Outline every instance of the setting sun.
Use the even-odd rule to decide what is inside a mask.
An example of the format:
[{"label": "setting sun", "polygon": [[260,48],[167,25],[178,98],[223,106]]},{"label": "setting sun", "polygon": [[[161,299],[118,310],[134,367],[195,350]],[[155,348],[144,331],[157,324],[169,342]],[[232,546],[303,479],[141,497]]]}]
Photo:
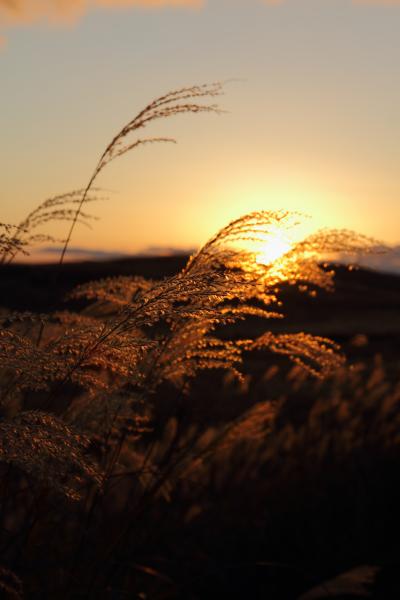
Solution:
[{"label": "setting sun", "polygon": [[260,264],[268,264],[272,263],[288,252],[291,248],[291,244],[280,233],[274,233],[276,234],[271,234],[265,242],[265,243],[257,254],[256,262]]},{"label": "setting sun", "polygon": [[400,108],[400,0],[0,0],[1,113],[0,333],[0,598],[189,600],[259,598],[303,600],[337,598],[399,599],[400,470]]}]

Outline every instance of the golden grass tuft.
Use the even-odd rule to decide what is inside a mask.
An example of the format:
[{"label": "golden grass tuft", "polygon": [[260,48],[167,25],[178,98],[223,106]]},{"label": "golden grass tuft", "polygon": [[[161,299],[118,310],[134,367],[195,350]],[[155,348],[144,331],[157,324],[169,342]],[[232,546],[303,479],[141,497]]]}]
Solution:
[{"label": "golden grass tuft", "polygon": [[[48,533],[56,523],[67,537],[66,548],[59,552],[57,577],[52,577],[48,597],[57,597],[61,589],[72,598],[77,591],[78,571],[84,579],[82,597],[101,597],[93,592],[100,578],[103,592],[114,581],[123,561],[124,549],[139,526],[140,518],[173,503],[174,495],[184,494],[179,519],[189,523],[206,511],[203,492],[212,481],[215,493],[233,488],[256,481],[268,499],[269,483],[259,476],[262,470],[276,477],[276,467],[271,467],[274,457],[291,456],[279,469],[292,475],[293,453],[298,447],[316,463],[325,456],[327,442],[340,443],[342,452],[350,452],[355,444],[355,433],[362,435],[361,423],[352,421],[351,408],[343,397],[340,408],[334,403],[349,383],[340,346],[329,339],[305,333],[277,333],[269,327],[271,320],[280,323],[285,316],[282,283],[313,294],[319,289],[333,291],[334,271],[321,265],[321,256],[339,253],[357,254],[376,250],[375,241],[350,231],[323,230],[291,245],[282,255],[266,264],[259,260],[260,250],[277,231],[286,235],[301,217],[295,213],[265,210],[243,215],[219,231],[191,258],[181,272],[158,281],[135,276],[108,278],[80,285],[68,297],[86,303],[85,309],[59,311],[49,314],[7,312],[0,321],[0,460],[4,485],[0,494],[3,533],[14,532],[1,542],[7,566],[28,564],[33,550],[53,543]],[[175,141],[159,137],[135,138],[137,132],[157,120],[188,113],[221,112],[215,104],[200,104],[201,99],[221,95],[222,84],[187,87],[158,97],[123,127],[108,144],[85,188],[46,200],[17,226],[0,225],[0,249],[3,263],[8,263],[34,243],[53,240],[50,234],[37,232],[54,221],[70,222],[60,261],[64,259],[75,225],[91,221],[82,207],[98,198],[94,182],[110,162],[146,143]],[[289,358],[296,366],[287,379],[288,389],[297,393],[312,374],[315,387],[332,380],[335,393],[325,404],[317,398],[310,410],[308,420],[297,429],[279,427],[279,408],[285,403],[282,394],[277,400],[267,393],[230,419],[210,426],[200,420],[188,424],[179,418],[190,401],[190,387],[200,373],[225,371],[231,395],[247,394],[252,378],[244,369],[247,358],[257,353],[260,361],[266,361],[265,351]],[[365,390],[365,399],[374,405],[377,386],[385,395],[388,415],[398,403],[397,391],[382,390],[381,372],[376,368]],[[342,438],[320,436],[327,405],[338,422],[350,424]],[[175,394],[176,414],[157,423],[157,414],[166,395]],[[19,582],[0,568],[0,587],[21,598]],[[236,326],[251,319],[265,325],[261,336]],[[265,364],[267,386],[273,385],[277,367]],[[141,598],[141,585],[131,581],[127,565],[124,581]],[[34,569],[26,568],[25,573],[34,591],[38,586]],[[62,511],[52,497],[54,492],[75,503],[62,503]],[[115,520],[118,534],[108,532],[108,523]],[[308,435],[315,443],[303,448]],[[93,549],[93,539],[105,546]],[[153,574],[159,571],[145,567],[143,572]]]}]

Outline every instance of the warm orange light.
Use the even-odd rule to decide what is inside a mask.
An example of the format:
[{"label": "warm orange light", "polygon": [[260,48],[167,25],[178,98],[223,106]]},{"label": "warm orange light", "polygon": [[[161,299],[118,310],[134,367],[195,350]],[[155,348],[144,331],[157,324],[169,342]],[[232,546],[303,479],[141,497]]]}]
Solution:
[{"label": "warm orange light", "polygon": [[290,250],[291,245],[283,236],[278,233],[272,234],[266,239],[265,243],[257,253],[256,261],[260,264],[270,264],[274,262],[280,258]]}]

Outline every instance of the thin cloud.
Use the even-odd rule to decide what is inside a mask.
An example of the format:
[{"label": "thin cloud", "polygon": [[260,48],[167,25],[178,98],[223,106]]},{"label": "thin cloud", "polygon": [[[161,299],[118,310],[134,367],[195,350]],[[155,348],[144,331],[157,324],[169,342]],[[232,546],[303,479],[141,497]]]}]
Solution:
[{"label": "thin cloud", "polygon": [[[21,25],[28,25],[43,21],[52,24],[66,24],[76,22],[85,14],[94,8],[110,9],[135,7],[145,9],[176,8],[202,8],[209,0],[0,0],[0,28],[5,29]],[[349,0],[353,5],[363,6],[400,7],[400,0]],[[278,6],[295,0],[258,0],[264,4],[270,6]],[[6,42],[6,38],[0,34],[0,51]]]},{"label": "thin cloud", "polygon": [[153,9],[171,7],[184,7],[195,8],[203,5],[203,0],[0,0],[0,25],[4,26],[8,26],[33,23],[38,21],[45,20],[51,23],[66,23],[75,21],[92,8],[98,7],[109,8],[137,7]]},{"label": "thin cloud", "polygon": [[[115,251],[96,248],[86,248],[78,246],[70,246],[65,260],[72,261],[100,261],[149,257],[157,258],[162,257],[176,257],[189,256],[196,251],[192,248],[180,248],[172,246],[150,246],[140,251],[126,252],[115,250]],[[20,256],[20,262],[58,262],[62,250],[62,246],[47,246],[35,249],[34,248],[29,257]]]},{"label": "thin cloud", "polygon": [[[132,7],[153,9],[178,7],[197,8],[205,5],[208,0],[0,0],[0,26],[9,26],[33,23],[44,20],[51,23],[63,23],[74,22],[91,9],[96,8],[122,8]],[[400,0],[350,0],[354,5],[400,6]],[[268,5],[280,5],[291,0],[259,0]]]}]

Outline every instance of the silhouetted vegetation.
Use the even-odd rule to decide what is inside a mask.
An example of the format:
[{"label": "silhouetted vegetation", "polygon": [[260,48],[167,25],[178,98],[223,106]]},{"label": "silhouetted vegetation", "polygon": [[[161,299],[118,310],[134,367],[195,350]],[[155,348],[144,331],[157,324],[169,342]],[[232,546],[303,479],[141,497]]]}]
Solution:
[{"label": "silhouetted vegetation", "polygon": [[[71,226],[63,247],[61,264],[76,224],[91,217],[82,209],[100,193],[92,184],[110,161],[146,142],[166,141],[157,137],[130,141],[130,135],[155,120],[183,113],[218,112],[217,106],[197,104],[199,98],[221,94],[221,84],[180,89],[153,101],[120,131],[106,148],[86,188],[45,201],[17,226],[2,225],[0,244],[3,259],[0,343],[1,370],[0,471],[0,590],[8,598],[88,598],[195,599],[215,597],[253,598],[396,597],[399,531],[397,470],[400,438],[398,359],[394,350],[400,329],[393,320],[371,327],[373,308],[381,320],[399,308],[399,279],[339,269],[341,305],[334,295],[335,268],[327,261],[338,253],[353,257],[379,248],[373,240],[346,230],[323,230],[297,242],[290,235],[300,217],[284,211],[251,213],[228,224],[189,259],[127,261],[98,265],[21,266],[9,264],[32,244],[53,239],[39,229],[55,220],[67,220]],[[370,312],[358,312],[355,290],[364,281]],[[286,244],[279,255],[265,261],[265,249],[283,236]],[[384,282],[388,286],[385,298],[372,304]]]}]

